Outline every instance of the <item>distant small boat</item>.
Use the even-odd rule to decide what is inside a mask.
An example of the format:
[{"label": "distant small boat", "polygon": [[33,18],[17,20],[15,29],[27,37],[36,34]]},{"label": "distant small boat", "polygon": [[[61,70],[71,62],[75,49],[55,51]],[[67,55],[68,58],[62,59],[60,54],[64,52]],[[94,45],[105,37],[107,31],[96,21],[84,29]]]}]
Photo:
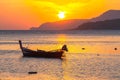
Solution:
[{"label": "distant small boat", "polygon": [[29,49],[22,46],[22,42],[23,41],[19,40],[19,44],[24,57],[38,57],[51,58],[61,58],[64,52],[67,51],[68,51],[67,46],[65,45],[63,45],[62,49],[50,51],[40,50],[35,50],[37,51]]}]

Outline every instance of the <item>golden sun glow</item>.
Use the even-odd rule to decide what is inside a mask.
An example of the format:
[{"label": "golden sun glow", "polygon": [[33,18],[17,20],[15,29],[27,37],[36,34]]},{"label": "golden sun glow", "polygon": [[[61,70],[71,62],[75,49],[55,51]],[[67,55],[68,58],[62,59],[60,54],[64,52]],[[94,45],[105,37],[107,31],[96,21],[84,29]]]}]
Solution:
[{"label": "golden sun glow", "polygon": [[59,18],[61,19],[65,18],[65,12],[59,12],[58,15]]}]

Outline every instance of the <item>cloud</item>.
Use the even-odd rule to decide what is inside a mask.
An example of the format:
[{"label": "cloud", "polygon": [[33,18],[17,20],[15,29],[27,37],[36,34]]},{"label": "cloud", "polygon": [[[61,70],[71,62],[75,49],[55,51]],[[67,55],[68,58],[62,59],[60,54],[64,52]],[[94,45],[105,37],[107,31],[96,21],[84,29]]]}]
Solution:
[{"label": "cloud", "polygon": [[[74,2],[71,2],[71,1],[70,2],[64,3],[64,5],[57,4],[58,2],[56,2],[53,0],[53,3],[52,0],[48,1],[47,0],[46,1],[42,1],[42,0],[32,0],[31,4],[37,7],[37,8],[43,9],[44,11],[46,11],[50,9],[50,10],[52,9],[58,12],[58,11],[70,11],[70,10],[73,10],[80,7],[83,7],[87,5],[87,3],[84,2],[81,2],[81,1],[77,1],[76,2],[74,1]],[[88,1],[88,0],[82,0],[82,1]],[[90,1],[90,0],[89,1]]]},{"label": "cloud", "polygon": [[90,0],[32,0],[34,1],[38,1],[43,2],[41,1],[50,2],[60,5],[65,5],[71,3],[86,3],[92,1]]}]

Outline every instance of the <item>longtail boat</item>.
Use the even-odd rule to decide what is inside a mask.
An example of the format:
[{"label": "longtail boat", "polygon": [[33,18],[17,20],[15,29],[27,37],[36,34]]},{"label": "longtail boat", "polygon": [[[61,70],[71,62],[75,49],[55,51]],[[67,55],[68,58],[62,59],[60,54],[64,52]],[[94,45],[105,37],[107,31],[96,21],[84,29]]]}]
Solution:
[{"label": "longtail boat", "polygon": [[22,42],[20,39],[19,42],[20,48],[22,52],[24,57],[37,57],[50,58],[61,58],[64,52],[67,51],[68,51],[68,50],[66,45],[63,45],[61,49],[54,50],[50,51],[40,50],[33,50],[26,48],[22,46]]}]

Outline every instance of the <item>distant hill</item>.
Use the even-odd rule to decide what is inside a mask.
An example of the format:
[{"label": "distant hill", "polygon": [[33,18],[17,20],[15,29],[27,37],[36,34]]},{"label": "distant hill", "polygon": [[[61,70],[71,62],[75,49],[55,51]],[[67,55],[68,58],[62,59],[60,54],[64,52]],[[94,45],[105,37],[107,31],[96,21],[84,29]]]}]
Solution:
[{"label": "distant hill", "polygon": [[107,11],[101,15],[95,18],[93,18],[89,21],[94,21],[92,22],[99,21],[109,20],[116,19],[120,19],[120,10],[110,10],[108,11]]},{"label": "distant hill", "polygon": [[[103,14],[95,18],[92,18],[92,19],[70,19],[70,20],[61,20],[61,21],[56,21],[56,22],[48,22],[48,23],[44,23],[38,27],[32,27],[31,30],[69,30],[69,29],[77,29],[78,26],[82,25],[82,26],[88,24],[88,23],[86,23],[87,22],[89,21],[89,22],[104,21],[104,20],[120,19],[120,10],[110,10],[105,12],[105,13],[103,13]],[[83,23],[86,23],[86,24]],[[98,22],[97,22],[98,23]],[[96,23],[95,23],[96,24]],[[83,25],[82,25],[83,24]],[[99,25],[100,25],[100,24]]]},{"label": "distant hill", "polygon": [[120,30],[120,19],[115,19],[113,20],[108,20],[102,21],[92,22],[88,22],[81,25],[77,28],[75,29],[79,30],[77,29],[82,30]]},{"label": "distant hill", "polygon": [[37,28],[33,27],[30,29],[35,30],[67,30],[76,28],[81,24],[86,22],[89,20],[84,19],[86,20],[82,19],[73,19],[69,20],[64,20],[53,22],[51,22],[45,23],[41,25]]}]

